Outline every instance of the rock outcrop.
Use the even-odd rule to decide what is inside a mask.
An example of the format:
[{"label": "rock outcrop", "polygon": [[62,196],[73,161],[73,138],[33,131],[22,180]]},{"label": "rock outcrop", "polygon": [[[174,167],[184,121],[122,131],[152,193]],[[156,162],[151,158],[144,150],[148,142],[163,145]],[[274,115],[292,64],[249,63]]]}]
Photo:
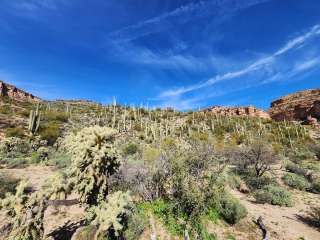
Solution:
[{"label": "rock outcrop", "polygon": [[269,109],[269,113],[272,119],[279,121],[287,120],[290,121],[300,121],[308,123],[316,122],[316,119],[320,119],[320,89],[315,89],[313,90],[308,90],[302,91],[282,97],[279,99],[271,103],[271,108]]},{"label": "rock outcrop", "polygon": [[0,97],[7,97],[14,100],[22,102],[26,101],[29,102],[37,102],[41,101],[41,99],[16,87],[12,85],[6,83],[0,80]]},{"label": "rock outcrop", "polygon": [[269,114],[266,112],[253,106],[232,107],[225,107],[219,106],[216,106],[205,109],[204,111],[209,112],[211,112],[215,114],[226,116],[241,116],[258,117],[268,119],[270,118]]}]

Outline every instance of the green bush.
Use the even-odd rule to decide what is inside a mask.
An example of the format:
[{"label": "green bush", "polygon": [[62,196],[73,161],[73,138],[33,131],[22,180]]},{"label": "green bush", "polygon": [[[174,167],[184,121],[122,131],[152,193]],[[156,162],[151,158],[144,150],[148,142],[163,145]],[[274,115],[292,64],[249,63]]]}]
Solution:
[{"label": "green bush", "polygon": [[215,223],[219,222],[218,221],[221,217],[218,210],[214,209],[216,208],[213,208],[209,209],[209,210],[206,215],[209,221],[211,221]]},{"label": "green bush", "polygon": [[126,145],[125,145],[123,149],[123,151],[124,155],[131,155],[135,154],[138,150],[138,146],[134,143],[130,143]]},{"label": "green bush", "polygon": [[3,114],[7,114],[5,115],[10,114],[12,113],[12,110],[10,106],[8,105],[4,105],[0,107],[0,113]]},{"label": "green bush", "polygon": [[147,225],[147,217],[145,213],[140,209],[138,209],[136,208],[129,217],[127,225],[127,229],[125,230],[124,235],[126,240],[134,240],[139,239],[139,237],[143,232],[145,228]]},{"label": "green bush", "polygon": [[7,128],[5,131],[5,135],[7,138],[10,137],[24,137],[25,133],[24,135],[24,131],[23,128],[17,127],[13,128]]},{"label": "green bush", "polygon": [[254,176],[250,176],[246,178],[246,183],[251,190],[254,190],[261,189],[266,186],[268,185],[275,184],[276,182],[274,179],[268,176],[264,176],[258,177]]},{"label": "green bush", "polygon": [[311,210],[309,214],[310,214],[310,219],[313,223],[315,226],[320,227],[320,208],[318,207],[311,207]]},{"label": "green bush", "polygon": [[314,153],[318,160],[320,160],[320,144],[311,144],[309,147],[312,152]]},{"label": "green bush", "polygon": [[47,141],[49,145],[53,145],[57,139],[60,135],[60,124],[55,122],[52,122],[47,124],[43,127],[40,127],[40,129],[39,133],[41,137],[41,139],[46,140],[48,140]]},{"label": "green bush", "polygon": [[63,123],[68,121],[69,116],[68,114],[64,112],[49,111],[44,114],[44,119],[50,122],[58,122]]},{"label": "green bush", "polygon": [[320,193],[320,179],[316,179],[318,180],[314,180],[311,185],[311,191],[315,193]]},{"label": "green bush", "polygon": [[293,173],[288,173],[284,175],[283,178],[282,178],[285,184],[293,188],[300,190],[305,190],[310,187],[310,186],[307,180],[303,177]]},{"label": "green bush", "polygon": [[163,200],[157,200],[151,203],[143,203],[138,206],[141,209],[145,212],[150,211],[163,221],[164,224],[170,233],[174,235],[182,235],[184,231],[184,228],[182,224],[179,224],[179,219],[185,219],[185,217],[180,213],[182,212],[175,212],[173,204]]},{"label": "green bush", "polygon": [[241,185],[242,179],[237,175],[233,174],[229,174],[227,178],[228,183],[231,188],[234,189],[239,189],[240,185]]},{"label": "green bush", "polygon": [[296,164],[292,163],[288,163],[285,168],[286,168],[286,170],[292,173],[294,173],[302,176],[306,176],[307,172],[308,171],[302,168]]},{"label": "green bush", "polygon": [[254,193],[254,196],[257,202],[262,203],[268,203],[274,205],[285,206],[289,207],[293,206],[293,201],[290,193],[282,187],[273,185],[268,185]]},{"label": "green bush", "polygon": [[19,183],[19,180],[11,177],[10,176],[6,174],[2,174],[1,176],[0,174],[0,198],[4,198],[6,193],[12,193],[14,194],[16,188]]},{"label": "green bush", "polygon": [[63,152],[55,152],[50,156],[48,164],[51,165],[58,167],[59,169],[61,168],[65,168],[69,166],[70,166],[71,162],[71,157],[70,155]]},{"label": "green bush", "polygon": [[15,168],[23,168],[27,166],[28,165],[28,161],[24,158],[11,158],[13,159],[8,159],[7,161],[7,165],[6,167],[10,169]]},{"label": "green bush", "polygon": [[242,218],[246,217],[247,213],[247,211],[245,207],[239,202],[239,200],[231,196],[232,195],[225,194],[219,202],[220,202],[220,207],[219,211],[220,215],[224,218],[225,221],[231,224],[235,224],[239,222]]}]

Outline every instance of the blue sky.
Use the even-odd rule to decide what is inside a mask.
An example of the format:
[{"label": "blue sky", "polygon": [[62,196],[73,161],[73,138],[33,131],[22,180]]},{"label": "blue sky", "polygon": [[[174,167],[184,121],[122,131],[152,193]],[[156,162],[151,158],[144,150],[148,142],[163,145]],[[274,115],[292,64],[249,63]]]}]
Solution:
[{"label": "blue sky", "polygon": [[0,0],[0,79],[16,85],[46,99],[88,99],[106,103],[110,102],[114,95],[120,103],[164,107],[169,106],[184,110],[213,105],[255,105],[267,110],[271,101],[282,95],[303,89],[320,88],[320,1],[316,0],[170,0],[17,0]]}]

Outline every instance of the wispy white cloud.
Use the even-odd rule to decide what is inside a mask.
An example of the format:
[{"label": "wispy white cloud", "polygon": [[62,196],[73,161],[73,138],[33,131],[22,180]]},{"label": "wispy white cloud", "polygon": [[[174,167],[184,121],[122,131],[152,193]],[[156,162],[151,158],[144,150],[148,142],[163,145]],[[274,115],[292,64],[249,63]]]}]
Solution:
[{"label": "wispy white cloud", "polygon": [[56,9],[57,7],[57,0],[27,0],[29,1],[23,0],[17,0],[19,1],[14,1],[13,4],[14,7],[19,10],[27,11],[31,12],[43,9]]},{"label": "wispy white cloud", "polygon": [[171,11],[166,12],[158,16],[148,19],[142,21],[138,23],[134,24],[128,26],[113,32],[109,34],[108,38],[109,37],[115,41],[120,42],[126,42],[134,40],[152,33],[164,31],[168,30],[168,24],[171,23],[174,27],[178,24],[183,24],[200,17],[211,16],[215,15],[214,21],[220,22],[233,15],[239,11],[253,6],[259,4],[266,2],[271,0],[240,0],[236,1],[232,0],[208,0],[206,1],[200,1],[196,3],[190,3],[179,7]]},{"label": "wispy white cloud", "polygon": [[[189,46],[181,40],[181,36],[176,36],[172,29],[179,25],[201,18],[208,16],[215,16],[210,19],[210,25],[217,25],[242,10],[271,0],[241,0],[237,1],[231,0],[208,0],[195,3],[190,3],[179,7],[173,10],[160,15],[123,28],[108,34],[106,38],[105,48],[113,60],[117,60],[158,67],[164,69],[179,69],[201,72],[214,69],[214,62],[211,57],[201,58],[195,56],[190,53],[186,54],[181,52],[186,50]],[[140,46],[135,40],[150,34],[160,32],[167,35],[168,39],[174,38],[173,47],[165,50],[149,48],[145,46]]]},{"label": "wispy white cloud", "polygon": [[293,70],[294,73],[297,73],[311,69],[317,66],[320,66],[320,57],[317,57],[312,59],[296,64],[295,68]]},{"label": "wispy white cloud", "polygon": [[[292,50],[297,48],[304,44],[308,40],[320,34],[320,25],[316,25],[310,30],[304,34],[288,41],[285,45],[273,53],[265,57],[259,59],[250,65],[237,71],[230,72],[220,75],[218,75],[203,82],[200,82],[196,84],[167,90],[160,93],[159,98],[175,97],[180,95],[207,87],[219,82],[236,78],[240,77],[245,75],[265,68],[273,64],[278,57],[287,53]],[[318,60],[314,59],[309,62],[306,62],[296,67],[297,68],[292,70],[297,73],[300,71],[305,70],[316,65]],[[277,73],[276,73],[273,80],[276,79]]]}]

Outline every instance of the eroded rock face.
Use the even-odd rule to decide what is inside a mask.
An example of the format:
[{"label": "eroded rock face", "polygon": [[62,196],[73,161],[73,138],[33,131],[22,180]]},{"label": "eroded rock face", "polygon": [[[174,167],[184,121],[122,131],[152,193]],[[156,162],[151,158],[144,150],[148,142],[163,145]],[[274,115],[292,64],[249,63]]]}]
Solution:
[{"label": "eroded rock face", "polygon": [[32,102],[37,102],[41,101],[41,99],[35,96],[20,89],[12,85],[6,83],[0,80],[0,96],[3,97],[8,97],[17,101],[21,101],[21,102],[25,101]]},{"label": "eroded rock face", "polygon": [[242,116],[257,117],[269,119],[270,117],[268,113],[262,110],[252,106],[234,107],[229,107],[215,106],[213,107],[212,107],[205,109],[205,111],[215,113],[213,114],[217,114],[225,116]]},{"label": "eroded rock face", "polygon": [[316,119],[320,119],[320,89],[316,89],[312,90],[308,90],[302,91],[292,94],[285,96],[271,103],[271,107],[269,111],[271,118],[277,121],[281,121],[285,120],[292,121],[306,121],[312,119]]}]

